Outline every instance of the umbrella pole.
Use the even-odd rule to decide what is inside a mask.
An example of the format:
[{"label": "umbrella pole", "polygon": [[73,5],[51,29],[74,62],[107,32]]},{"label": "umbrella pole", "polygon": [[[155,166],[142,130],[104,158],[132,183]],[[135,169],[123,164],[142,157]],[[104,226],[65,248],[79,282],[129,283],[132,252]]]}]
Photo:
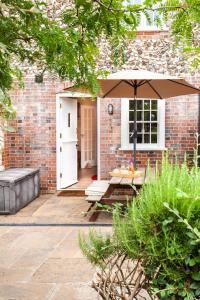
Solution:
[{"label": "umbrella pole", "polygon": [[133,144],[133,158],[134,168],[136,171],[137,167],[136,153],[137,137],[137,105],[136,101],[137,89],[137,83],[135,80],[134,91],[134,127]]}]

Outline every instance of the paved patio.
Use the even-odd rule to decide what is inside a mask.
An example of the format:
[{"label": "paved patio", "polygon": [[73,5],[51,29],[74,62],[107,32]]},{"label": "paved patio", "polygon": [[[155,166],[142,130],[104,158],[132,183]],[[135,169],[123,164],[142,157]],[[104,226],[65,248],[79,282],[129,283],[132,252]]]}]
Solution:
[{"label": "paved patio", "polygon": [[[90,204],[85,200],[85,197],[64,196],[60,196],[49,194],[41,195],[41,196],[33,201],[15,215],[0,215],[0,225],[3,224],[91,224],[88,220],[89,218],[83,214],[88,210]],[[110,214],[101,212],[96,222],[94,223],[108,224],[112,224],[112,218]]]},{"label": "paved patio", "polygon": [[[69,227],[44,227],[34,226],[6,227],[0,227],[0,300],[11,300],[94,300],[98,299],[96,293],[91,289],[89,285],[93,277],[95,270],[86,260],[83,256],[79,248],[77,238],[79,230],[87,235],[89,228]],[[111,227],[101,228],[101,232],[110,232]]]}]

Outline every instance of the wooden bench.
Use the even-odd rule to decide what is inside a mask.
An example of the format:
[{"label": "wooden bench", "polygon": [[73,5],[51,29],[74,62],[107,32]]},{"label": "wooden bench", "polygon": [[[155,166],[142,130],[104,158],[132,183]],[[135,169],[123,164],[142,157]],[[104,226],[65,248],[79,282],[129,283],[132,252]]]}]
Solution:
[{"label": "wooden bench", "polygon": [[[87,217],[89,214],[89,220],[94,222],[97,218],[101,208],[98,207],[98,203],[109,205],[111,205],[117,202],[119,203],[126,204],[126,202],[133,199],[133,197],[137,195],[138,191],[142,185],[148,181],[148,176],[146,176],[146,168],[141,169],[143,172],[143,176],[136,178],[117,177],[113,177],[109,180],[105,180],[95,181],[87,188],[85,192],[86,196],[86,200],[91,204],[89,208],[86,213]],[[120,190],[128,188],[132,189],[132,195],[126,196],[128,195],[116,194],[118,195],[113,194],[113,191],[118,189]],[[155,175],[155,171],[156,170],[152,169],[150,175],[151,177]]]},{"label": "wooden bench", "polygon": [[90,203],[91,204],[88,209],[86,213],[87,216],[89,216],[89,221],[91,222],[95,222],[100,212],[100,208],[98,207],[98,203],[110,205],[117,202],[123,203],[127,202],[128,198],[126,195],[112,195],[112,194],[115,189],[120,187],[122,189],[127,188],[127,186],[130,186],[133,190],[134,194],[136,193],[136,189],[134,185],[132,183],[133,180],[129,178],[126,178],[112,177],[111,180],[94,181],[86,190],[85,193],[87,197],[86,196],[86,201]]},{"label": "wooden bench", "polygon": [[89,221],[92,222],[96,221],[97,218],[99,213],[98,208],[98,204],[101,200],[103,196],[106,192],[109,187],[109,181],[107,180],[96,180],[91,183],[85,191],[86,199],[86,201],[90,203],[91,204],[88,209],[86,213],[87,217],[89,214]]}]

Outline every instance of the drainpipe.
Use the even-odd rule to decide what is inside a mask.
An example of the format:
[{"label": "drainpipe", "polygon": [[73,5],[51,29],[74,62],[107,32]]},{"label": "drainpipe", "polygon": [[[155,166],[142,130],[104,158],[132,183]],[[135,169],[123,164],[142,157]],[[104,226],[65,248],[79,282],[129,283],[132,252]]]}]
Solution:
[{"label": "drainpipe", "polygon": [[198,139],[197,145],[198,143],[197,151],[198,155],[197,153],[198,157],[198,165],[200,168],[200,93],[199,95],[199,99],[198,103],[199,101],[198,108],[198,134],[197,141]]}]

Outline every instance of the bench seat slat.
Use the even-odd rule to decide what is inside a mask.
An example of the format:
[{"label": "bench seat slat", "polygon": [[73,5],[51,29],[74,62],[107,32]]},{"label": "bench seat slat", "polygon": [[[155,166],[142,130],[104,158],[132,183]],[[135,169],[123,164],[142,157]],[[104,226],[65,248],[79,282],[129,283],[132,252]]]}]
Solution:
[{"label": "bench seat slat", "polygon": [[109,186],[109,181],[95,181],[93,182],[89,185],[85,191],[85,195],[88,196],[100,195],[102,196],[107,190]]},{"label": "bench seat slat", "polygon": [[86,201],[91,202],[99,202],[101,200],[102,196],[103,195],[95,195],[93,196],[88,196],[86,199]]},{"label": "bench seat slat", "polygon": [[121,177],[112,177],[110,181],[108,182],[111,184],[116,184],[117,185],[118,183],[119,185],[122,179]]},{"label": "bench seat slat", "polygon": [[133,198],[133,196],[129,195],[130,196],[126,195],[113,195],[107,198],[108,197],[102,197],[102,201],[103,203],[106,199],[107,202],[115,200],[116,202],[119,201],[119,202],[121,201],[125,202],[129,200],[132,200]]},{"label": "bench seat slat", "polygon": [[122,185],[131,185],[133,182],[132,178],[122,178],[121,182],[119,183]]}]

